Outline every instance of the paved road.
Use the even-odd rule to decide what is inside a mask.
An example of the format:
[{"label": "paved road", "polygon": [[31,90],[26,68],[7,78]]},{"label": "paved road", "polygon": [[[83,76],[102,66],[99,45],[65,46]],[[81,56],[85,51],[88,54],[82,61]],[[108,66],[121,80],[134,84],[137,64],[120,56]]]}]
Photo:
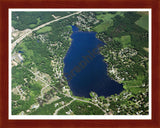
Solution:
[{"label": "paved road", "polygon": [[56,110],[54,114],[52,115],[57,115],[57,114],[59,111],[60,110],[65,107],[69,105],[74,101],[76,100],[74,99],[72,100],[68,103],[67,104],[62,106],[57,109]]},{"label": "paved road", "polygon": [[12,43],[12,49],[11,47],[12,52],[13,50],[18,43],[21,43],[19,42],[23,40],[23,39],[34,31],[35,31],[43,27],[45,27],[45,26],[57,21],[67,18],[76,14],[78,14],[82,12],[80,11],[78,12],[76,12],[66,16],[59,18],[55,20],[50,21],[37,27],[33,29],[32,29],[20,37],[15,41]]},{"label": "paved road", "polygon": [[[77,14],[81,13],[81,11],[78,12],[74,13],[73,13],[69,15],[59,18],[55,20],[53,20],[37,27],[29,31],[23,35],[14,42],[13,42],[12,46],[12,50],[13,50],[17,43],[18,43],[22,40],[27,36],[32,33],[32,32],[37,30],[45,26],[50,24],[51,23],[64,19],[74,15]],[[106,114],[105,110],[102,109],[102,108],[95,104],[91,102],[76,98],[71,96],[67,96],[68,95],[62,94],[68,97],[72,98],[74,100],[72,100],[67,104],[63,106],[62,106],[55,111],[54,115],[56,115],[60,109],[61,109],[67,106],[73,102],[73,101],[78,100],[83,102],[90,103],[96,106],[100,109]],[[36,75],[35,73],[28,69],[28,70],[34,74],[35,76],[40,77]],[[40,76],[41,80],[41,81],[45,83],[46,84],[42,78]],[[43,90],[43,88],[41,91],[41,95]],[[47,84],[48,85],[44,87],[50,86]],[[57,87],[56,89],[58,90]]]},{"label": "paved road", "polygon": [[87,101],[80,99],[75,99],[83,102],[89,103],[93,105],[98,107],[100,109],[106,114],[107,114],[105,110],[104,110],[99,106],[98,105],[93,103],[89,101]]},{"label": "paved road", "polygon": [[[67,103],[67,104],[56,109],[55,113],[53,115],[56,115],[58,113],[58,111],[72,103],[72,102],[76,100],[82,101],[82,102],[90,103],[91,104],[99,108],[100,109],[105,113],[105,115],[107,114],[105,110],[101,108],[100,106],[98,106],[98,105],[92,102],[89,101],[86,101],[87,100],[79,99],[72,96],[69,96],[59,91],[55,86],[51,86],[54,87],[61,94],[67,97],[69,97],[72,98],[73,100],[70,101],[69,103]],[[35,75],[36,77],[39,77],[40,81],[41,81],[46,84],[47,86],[49,86],[48,82],[45,82],[44,79],[39,76],[35,73],[32,70],[28,69],[25,66],[26,69]],[[53,82],[53,81],[51,80]],[[45,87],[46,87],[46,86]],[[42,90],[41,91],[42,91]],[[42,93],[42,92],[41,93]]]},{"label": "paved road", "polygon": [[[45,86],[41,89],[41,96],[43,99],[43,90],[51,85],[45,80],[43,80],[45,79],[41,77],[36,73],[29,69],[28,70],[25,66],[26,69],[32,73],[37,77],[38,77],[40,81],[44,83]],[[23,67],[24,67],[24,66],[23,65]]]}]

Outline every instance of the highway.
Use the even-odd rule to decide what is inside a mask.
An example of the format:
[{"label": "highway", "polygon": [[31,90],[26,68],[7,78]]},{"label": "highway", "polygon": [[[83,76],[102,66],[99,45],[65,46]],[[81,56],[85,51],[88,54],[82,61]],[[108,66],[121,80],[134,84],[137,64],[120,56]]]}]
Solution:
[{"label": "highway", "polygon": [[20,43],[20,41],[21,41],[27,36],[32,33],[32,32],[44,27],[47,25],[52,24],[50,23],[56,22],[63,19],[73,16],[73,15],[81,13],[81,11],[79,11],[74,13],[73,13],[69,15],[62,17],[59,18],[48,22],[39,26],[35,28],[30,30],[20,37],[15,41],[12,43],[12,49],[11,47],[12,52],[13,50],[18,43]]}]

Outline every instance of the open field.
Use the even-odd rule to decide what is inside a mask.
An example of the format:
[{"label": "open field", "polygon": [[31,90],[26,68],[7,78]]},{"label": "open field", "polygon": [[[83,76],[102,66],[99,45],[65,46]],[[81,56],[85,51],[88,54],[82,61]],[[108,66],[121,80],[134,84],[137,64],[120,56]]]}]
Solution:
[{"label": "open field", "polygon": [[37,34],[45,33],[51,31],[53,29],[49,26],[45,26],[47,27],[44,27],[37,31]]},{"label": "open field", "polygon": [[142,14],[142,16],[138,21],[134,22],[139,26],[145,29],[146,30],[148,30],[148,15],[144,14]]},{"label": "open field", "polygon": [[102,32],[108,29],[108,27],[112,26],[113,25],[113,21],[112,18],[113,18],[117,15],[123,16],[123,13],[119,12],[118,12],[114,14],[112,14],[108,13],[95,16],[98,18],[96,19],[102,20],[104,21],[93,29],[97,32]]},{"label": "open field", "polygon": [[136,77],[138,78],[135,80],[127,81],[123,82],[125,83],[124,88],[129,90],[134,94],[138,93],[139,91],[142,92],[146,90],[142,88],[142,83],[143,85],[142,81],[144,80],[144,77],[140,75]]},{"label": "open field", "polygon": [[127,36],[121,36],[121,38],[117,37],[114,38],[114,40],[121,42],[123,46],[123,48],[129,47],[131,45],[130,42],[131,44],[131,39],[130,35],[125,35]]}]

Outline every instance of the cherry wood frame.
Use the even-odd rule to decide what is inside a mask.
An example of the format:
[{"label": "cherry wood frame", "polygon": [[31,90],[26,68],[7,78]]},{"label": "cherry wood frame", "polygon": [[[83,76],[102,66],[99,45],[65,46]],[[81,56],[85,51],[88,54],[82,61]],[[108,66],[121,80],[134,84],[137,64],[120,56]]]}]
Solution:
[{"label": "cherry wood frame", "polygon": [[[15,1],[7,0],[0,0],[0,128],[55,128],[59,128],[57,127],[64,128],[91,128],[89,127],[96,128],[100,128],[115,127],[121,128],[136,127],[141,128],[139,127],[146,128],[159,128],[160,126],[160,70],[159,66],[160,62],[159,52],[160,34],[158,30],[160,30],[160,17],[159,19],[160,13],[159,11],[160,7],[160,0],[135,0],[131,1],[127,0],[73,0],[39,0],[41,1],[35,0],[13,0]],[[8,8],[151,8],[152,10],[152,119],[150,120],[9,120],[8,117],[8,80],[9,82],[8,75],[8,25],[9,27],[8,20]]]}]

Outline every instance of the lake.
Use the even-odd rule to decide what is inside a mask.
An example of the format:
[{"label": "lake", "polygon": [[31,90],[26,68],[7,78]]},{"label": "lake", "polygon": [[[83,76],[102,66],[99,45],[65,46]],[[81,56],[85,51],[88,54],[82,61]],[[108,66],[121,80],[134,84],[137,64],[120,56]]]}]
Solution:
[{"label": "lake", "polygon": [[115,94],[119,94],[123,89],[123,85],[118,83],[110,78],[107,74],[107,64],[103,61],[104,57],[99,53],[98,48],[99,47],[105,45],[103,42],[96,38],[96,33],[94,32],[85,32],[79,31],[77,27],[76,26],[72,26],[72,30],[73,32],[71,36],[72,40],[71,46],[70,47],[64,59],[64,65],[65,63],[64,70],[64,74],[68,81],[68,84],[73,93],[73,95],[83,97],[90,97],[89,94],[91,91],[95,92],[100,96],[104,96],[106,97]]}]

